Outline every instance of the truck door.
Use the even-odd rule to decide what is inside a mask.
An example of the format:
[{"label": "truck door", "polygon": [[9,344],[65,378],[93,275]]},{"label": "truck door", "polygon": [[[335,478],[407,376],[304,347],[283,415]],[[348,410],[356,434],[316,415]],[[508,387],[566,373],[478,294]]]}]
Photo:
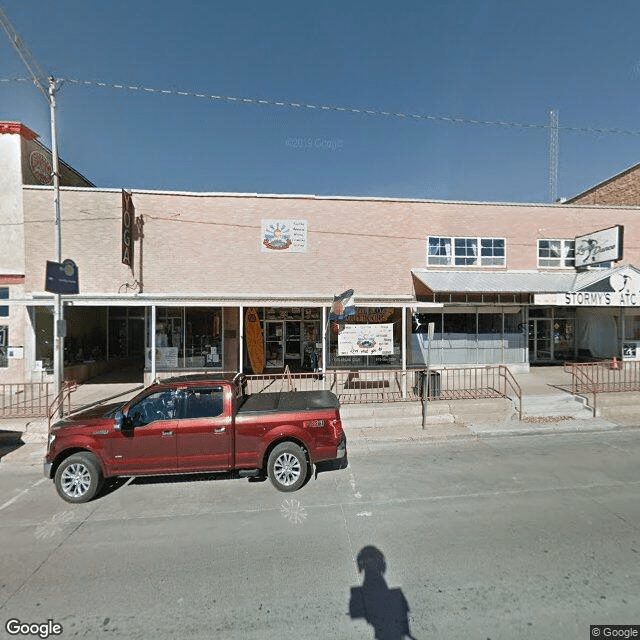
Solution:
[{"label": "truck door", "polygon": [[207,471],[226,470],[231,468],[231,453],[233,424],[230,407],[225,406],[224,386],[212,386],[199,388],[189,388],[182,391],[179,412],[177,449],[178,471]]},{"label": "truck door", "polygon": [[117,473],[123,475],[154,474],[175,472],[177,468],[177,422],[175,418],[175,404],[176,392],[172,390],[165,390],[150,394],[132,405],[127,412],[128,424],[120,432],[115,432],[109,440],[111,450],[112,464]]}]

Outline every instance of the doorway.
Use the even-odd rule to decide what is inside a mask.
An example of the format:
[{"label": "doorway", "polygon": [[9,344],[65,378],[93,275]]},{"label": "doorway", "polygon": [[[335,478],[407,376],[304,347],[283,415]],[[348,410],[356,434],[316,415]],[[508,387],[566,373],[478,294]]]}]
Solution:
[{"label": "doorway", "polygon": [[552,335],[552,320],[548,318],[529,319],[529,363],[547,363],[552,361],[553,357],[552,346],[553,348]]}]

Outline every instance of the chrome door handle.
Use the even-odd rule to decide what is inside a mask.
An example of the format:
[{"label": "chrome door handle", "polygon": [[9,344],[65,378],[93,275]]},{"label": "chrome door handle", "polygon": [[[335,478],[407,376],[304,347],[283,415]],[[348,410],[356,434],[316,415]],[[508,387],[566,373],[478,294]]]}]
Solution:
[{"label": "chrome door handle", "polygon": [[214,428],[214,433],[224,433],[226,430],[226,428],[224,427]]},{"label": "chrome door handle", "polygon": [[163,437],[171,436],[173,435],[173,431],[163,431],[162,434]]}]

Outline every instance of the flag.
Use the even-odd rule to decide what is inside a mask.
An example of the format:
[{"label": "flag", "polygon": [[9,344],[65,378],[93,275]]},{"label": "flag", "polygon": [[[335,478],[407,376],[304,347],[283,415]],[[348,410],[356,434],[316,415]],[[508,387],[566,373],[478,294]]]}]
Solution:
[{"label": "flag", "polygon": [[354,290],[350,289],[334,297],[329,314],[329,320],[333,321],[337,320],[342,321],[347,317],[355,315],[356,311],[355,309]]}]

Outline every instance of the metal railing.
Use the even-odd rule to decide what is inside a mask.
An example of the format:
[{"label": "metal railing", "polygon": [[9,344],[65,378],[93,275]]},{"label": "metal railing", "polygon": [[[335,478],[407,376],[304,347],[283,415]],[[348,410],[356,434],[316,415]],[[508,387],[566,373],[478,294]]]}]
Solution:
[{"label": "metal railing", "polygon": [[483,367],[419,370],[330,370],[323,373],[291,373],[246,375],[246,393],[255,393],[273,391],[301,391],[326,389],[335,393],[342,404],[379,403],[418,401],[422,399],[424,374],[428,376],[428,401],[442,400],[513,397],[519,417],[522,413],[522,395],[520,387],[507,366],[503,365],[491,365]]},{"label": "metal railing", "polygon": [[65,402],[67,406],[66,412],[68,415],[71,411],[71,394],[78,386],[75,381],[65,380],[59,393],[52,401],[48,408],[47,414],[48,422],[48,429],[50,432],[52,421],[60,415],[65,415]]},{"label": "metal railing", "polygon": [[14,383],[0,384],[0,418],[42,417],[47,415],[48,408],[50,400],[50,387],[51,383],[43,382],[35,382],[33,383]]},{"label": "metal railing", "polygon": [[580,363],[565,363],[564,369],[571,374],[572,395],[593,395],[592,411],[595,417],[597,410],[597,397],[598,393],[634,391],[640,391],[640,362],[634,361],[620,361],[614,358],[613,360],[605,360],[596,362]]}]

